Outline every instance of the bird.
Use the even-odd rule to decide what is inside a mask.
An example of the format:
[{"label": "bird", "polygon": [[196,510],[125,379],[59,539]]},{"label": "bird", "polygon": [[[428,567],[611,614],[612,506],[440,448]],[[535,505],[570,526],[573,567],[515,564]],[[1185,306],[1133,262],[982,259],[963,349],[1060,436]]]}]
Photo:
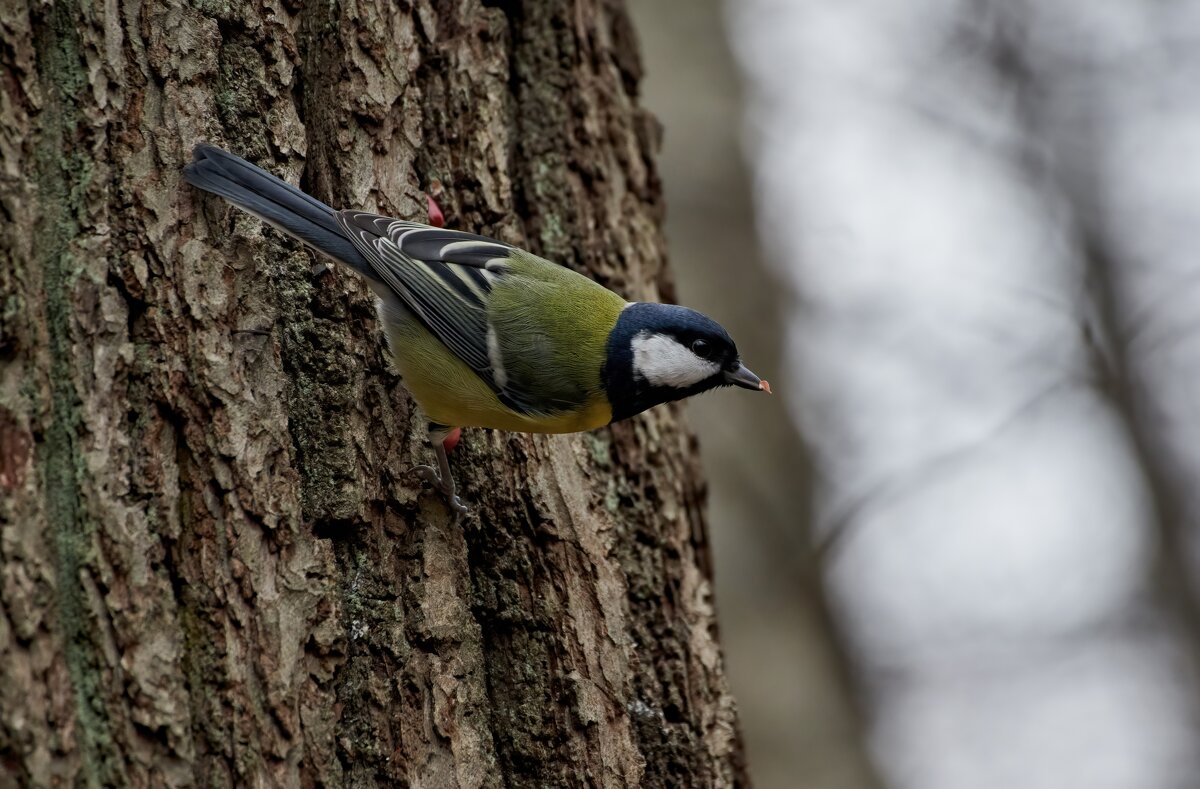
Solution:
[{"label": "bird", "polygon": [[336,210],[245,159],[211,144],[199,143],[182,173],[187,184],[218,196],[360,275],[376,296],[378,313],[399,378],[429,422],[428,433],[436,464],[414,467],[419,477],[442,493],[455,514],[469,511],[458,496],[447,453],[462,428],[487,428],[530,433],[584,432],[634,416],[652,407],[729,385],[770,393],[770,385],[744,366],[729,332],[707,315],[679,305],[630,301],[579,273],[493,238],[357,210]]}]

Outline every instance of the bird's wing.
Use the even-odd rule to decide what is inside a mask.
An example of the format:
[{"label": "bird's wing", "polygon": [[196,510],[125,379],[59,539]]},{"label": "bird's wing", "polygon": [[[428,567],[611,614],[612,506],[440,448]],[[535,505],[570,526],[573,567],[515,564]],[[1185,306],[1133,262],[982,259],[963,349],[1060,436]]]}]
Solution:
[{"label": "bird's wing", "polygon": [[488,321],[488,304],[493,285],[508,272],[508,258],[514,247],[485,237],[357,211],[339,211],[336,219],[359,252],[364,256],[379,277],[444,345],[476,372],[506,406],[522,414],[535,415],[546,411],[537,407],[538,400],[517,381],[509,380],[495,356],[499,353],[496,336]]}]

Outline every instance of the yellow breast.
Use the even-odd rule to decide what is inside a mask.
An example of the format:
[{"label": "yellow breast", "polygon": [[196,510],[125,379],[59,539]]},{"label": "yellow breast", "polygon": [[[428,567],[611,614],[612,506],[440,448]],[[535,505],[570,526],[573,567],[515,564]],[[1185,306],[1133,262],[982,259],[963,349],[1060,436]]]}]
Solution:
[{"label": "yellow breast", "polygon": [[517,432],[562,433],[592,430],[611,422],[612,411],[603,392],[598,392],[578,409],[545,417],[532,417],[516,412],[503,404],[492,389],[472,370],[418,322],[411,320],[387,325],[388,337],[394,361],[406,387],[431,421],[451,427],[483,427]]}]

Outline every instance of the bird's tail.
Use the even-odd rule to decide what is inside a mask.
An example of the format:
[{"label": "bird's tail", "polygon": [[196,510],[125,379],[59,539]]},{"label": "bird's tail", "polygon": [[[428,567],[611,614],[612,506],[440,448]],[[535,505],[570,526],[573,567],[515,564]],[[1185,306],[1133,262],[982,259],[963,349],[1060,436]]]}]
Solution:
[{"label": "bird's tail", "polygon": [[328,256],[351,267],[370,280],[378,279],[370,265],[339,227],[333,209],[273,175],[237,156],[212,145],[201,143],[193,150],[193,161],[184,168],[184,180],[198,188],[219,195],[239,208],[261,219]]}]

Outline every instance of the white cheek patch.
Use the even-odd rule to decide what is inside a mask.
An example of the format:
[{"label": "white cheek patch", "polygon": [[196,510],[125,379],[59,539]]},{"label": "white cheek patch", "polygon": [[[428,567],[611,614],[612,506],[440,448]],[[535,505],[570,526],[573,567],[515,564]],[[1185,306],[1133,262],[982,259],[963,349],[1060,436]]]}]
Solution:
[{"label": "white cheek patch", "polygon": [[677,388],[688,388],[720,372],[720,366],[714,362],[703,359],[669,336],[643,331],[634,336],[632,342],[634,374],[655,386],[667,386]]}]

